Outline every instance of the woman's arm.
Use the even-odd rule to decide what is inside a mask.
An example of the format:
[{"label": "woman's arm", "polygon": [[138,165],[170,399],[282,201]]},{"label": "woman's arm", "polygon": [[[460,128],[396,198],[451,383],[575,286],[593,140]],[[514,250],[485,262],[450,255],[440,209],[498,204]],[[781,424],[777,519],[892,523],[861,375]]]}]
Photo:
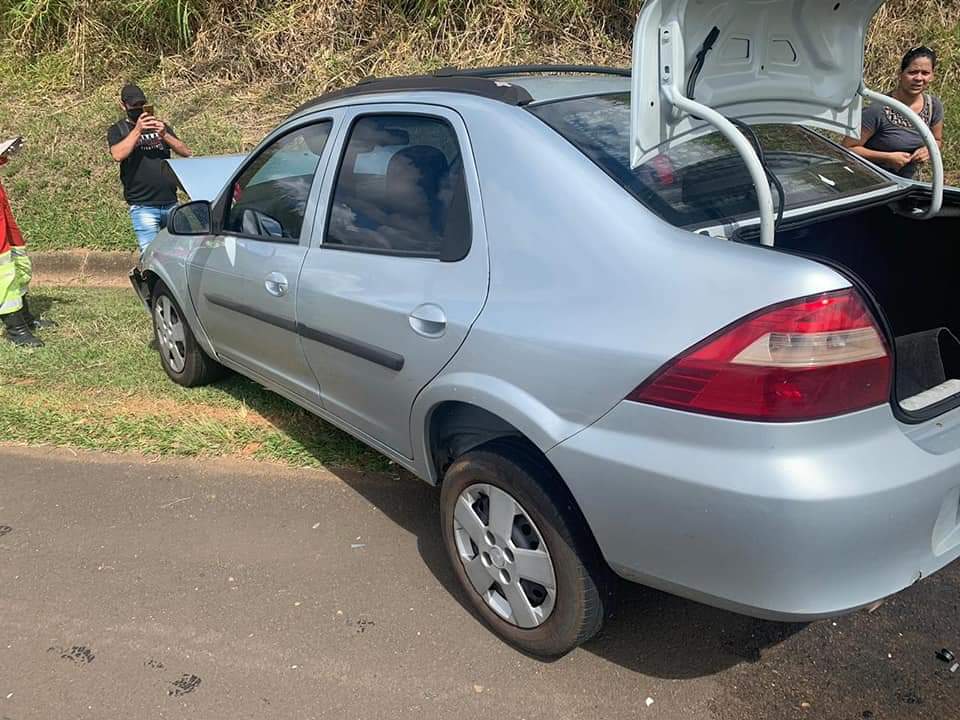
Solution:
[{"label": "woman's arm", "polygon": [[874,134],[873,130],[862,128],[860,138],[856,139],[847,137],[843,138],[843,145],[856,154],[874,163],[897,170],[901,169],[911,161],[913,154],[906,152],[886,152],[874,150],[864,146]]},{"label": "woman's arm", "polygon": [[[928,162],[930,158],[929,151],[926,146],[922,146],[915,151],[911,157],[912,160],[922,164]],[[944,124],[942,121],[931,127],[931,129],[938,146],[942,149],[943,145],[943,132]]]}]

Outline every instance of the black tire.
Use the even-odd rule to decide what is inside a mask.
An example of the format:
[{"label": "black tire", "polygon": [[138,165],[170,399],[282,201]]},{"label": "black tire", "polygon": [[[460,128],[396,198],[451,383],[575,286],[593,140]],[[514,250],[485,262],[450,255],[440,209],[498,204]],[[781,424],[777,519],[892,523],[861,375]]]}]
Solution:
[{"label": "black tire", "polygon": [[[602,557],[581,513],[560,479],[546,461],[535,452],[524,447],[502,442],[495,442],[469,452],[457,459],[446,471],[441,488],[441,513],[444,544],[457,577],[472,606],[488,626],[504,641],[525,653],[543,659],[552,659],[562,656],[594,636],[600,629],[613,601],[614,578]],[[461,493],[476,484],[492,485],[506,491],[522,507],[539,531],[551,557],[556,579],[556,598],[551,612],[539,626],[525,629],[505,620],[491,608],[471,583],[457,548],[454,526],[454,512]]]},{"label": "black tire", "polygon": [[[209,356],[199,345],[176,300],[171,293],[163,284],[158,282],[153,292],[151,302],[154,337],[164,371],[173,382],[186,387],[194,387],[209,384],[225,375],[225,368]],[[172,360],[167,351],[159,330],[156,311],[158,303],[168,302],[183,330],[183,342],[177,344],[184,360],[183,367],[179,370],[172,365]]]}]

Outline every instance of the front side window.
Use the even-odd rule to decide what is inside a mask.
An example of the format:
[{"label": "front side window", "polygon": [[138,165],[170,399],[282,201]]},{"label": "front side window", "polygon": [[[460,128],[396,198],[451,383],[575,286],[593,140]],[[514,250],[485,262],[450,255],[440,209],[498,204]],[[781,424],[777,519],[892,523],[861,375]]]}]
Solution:
[{"label": "front side window", "polygon": [[[729,221],[757,214],[759,205],[747,166],[734,148],[720,133],[714,132],[677,143],[634,170],[630,169],[630,98],[628,94],[615,94],[560,101],[533,107],[532,111],[580,149],[638,199],[670,223],[679,226],[691,226],[713,221]],[[796,125],[758,125],[753,128],[763,148],[767,165],[784,186],[787,209],[834,199],[889,185],[889,180],[817,134]]]},{"label": "front side window", "polygon": [[307,202],[321,156],[332,126],[331,120],[298,129],[281,137],[263,151],[246,168],[234,183],[225,222],[225,231],[263,239],[281,241],[297,241],[300,236]]},{"label": "front side window", "polygon": [[351,129],[336,182],[324,247],[458,260],[469,245],[469,212],[460,147],[454,129],[440,118],[411,115],[378,115],[359,118]]}]

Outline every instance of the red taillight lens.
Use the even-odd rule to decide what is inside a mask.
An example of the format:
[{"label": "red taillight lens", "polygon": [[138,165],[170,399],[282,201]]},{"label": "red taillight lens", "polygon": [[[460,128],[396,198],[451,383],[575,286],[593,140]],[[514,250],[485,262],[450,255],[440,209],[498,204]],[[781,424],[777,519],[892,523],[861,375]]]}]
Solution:
[{"label": "red taillight lens", "polygon": [[891,380],[891,360],[879,328],[857,292],[851,289],[783,303],[751,315],[705,340],[668,363],[626,398],[631,401],[653,404],[688,411],[744,419],[776,422],[810,420],[851,412],[888,402]]}]

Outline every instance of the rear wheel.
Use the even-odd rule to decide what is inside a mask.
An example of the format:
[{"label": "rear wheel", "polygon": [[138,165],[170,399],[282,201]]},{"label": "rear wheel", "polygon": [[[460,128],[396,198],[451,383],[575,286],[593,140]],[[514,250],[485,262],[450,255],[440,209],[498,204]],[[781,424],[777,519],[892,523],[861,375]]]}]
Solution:
[{"label": "rear wheel", "polygon": [[445,474],[441,495],[442,526],[445,545],[456,574],[475,609],[496,634],[510,644],[531,655],[546,658],[560,657],[593,636],[601,628],[611,593],[611,575],[572,502],[560,502],[548,488],[558,486],[550,481],[560,482],[548,464],[525,449],[503,444],[495,444],[467,453],[453,463]]},{"label": "rear wheel", "polygon": [[151,303],[155,338],[163,367],[166,373],[174,382],[187,387],[191,387],[209,384],[223,375],[225,368],[207,355],[199,345],[184,317],[180,307],[168,289],[161,282],[154,290]]}]

